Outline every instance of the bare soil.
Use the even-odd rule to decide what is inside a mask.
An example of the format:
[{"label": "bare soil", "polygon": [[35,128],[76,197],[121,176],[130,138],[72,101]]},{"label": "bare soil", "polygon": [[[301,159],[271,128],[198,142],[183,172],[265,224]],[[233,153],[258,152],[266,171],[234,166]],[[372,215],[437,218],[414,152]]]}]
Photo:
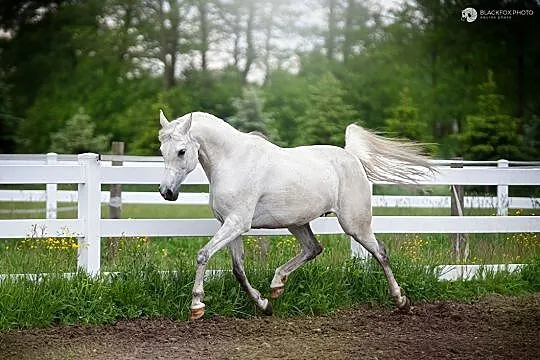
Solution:
[{"label": "bare soil", "polygon": [[411,314],[404,314],[385,308],[375,308],[363,305],[339,311],[329,316],[297,318],[264,317],[247,319],[215,317],[196,322],[181,322],[164,319],[140,319],[132,321],[121,321],[107,326],[65,326],[0,333],[0,359],[267,359],[532,359],[540,359],[540,293],[521,298],[493,295],[473,303],[444,302],[420,304],[414,307]]}]

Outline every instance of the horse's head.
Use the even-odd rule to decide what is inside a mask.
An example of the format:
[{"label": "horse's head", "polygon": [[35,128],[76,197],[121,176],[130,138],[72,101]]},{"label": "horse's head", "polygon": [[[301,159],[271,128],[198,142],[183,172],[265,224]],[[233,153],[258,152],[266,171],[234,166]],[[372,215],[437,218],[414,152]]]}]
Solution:
[{"label": "horse's head", "polygon": [[162,128],[159,132],[160,149],[164,159],[165,171],[159,190],[163,198],[170,201],[175,201],[178,197],[181,184],[189,173],[194,170],[198,162],[198,153],[199,145],[190,135],[190,130],[192,119],[192,114],[186,115],[173,121],[169,122],[166,118],[162,111],[160,111],[160,123]]}]

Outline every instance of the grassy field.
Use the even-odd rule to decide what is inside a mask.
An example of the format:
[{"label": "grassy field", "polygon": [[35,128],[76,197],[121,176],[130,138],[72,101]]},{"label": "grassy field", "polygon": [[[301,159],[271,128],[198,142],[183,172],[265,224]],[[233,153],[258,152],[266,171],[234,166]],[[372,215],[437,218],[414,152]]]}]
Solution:
[{"label": "grassy field", "polygon": [[[120,255],[123,260],[118,269],[122,272],[116,275],[92,278],[80,273],[69,279],[58,276],[41,277],[39,281],[32,281],[21,278],[5,279],[0,286],[0,330],[60,324],[89,323],[99,324],[112,322],[117,319],[162,316],[174,319],[185,320],[188,314],[194,275],[193,263],[181,257],[175,259],[175,272],[160,272],[161,268],[148,253],[150,246],[146,240],[138,240],[141,244],[134,243]],[[280,316],[310,315],[330,313],[339,308],[362,302],[387,306],[393,305],[387,291],[386,281],[378,265],[371,261],[366,263],[348,258],[332,265],[333,257],[326,255],[297,270],[290,277],[283,296],[273,302],[274,314]],[[535,257],[521,272],[489,274],[485,278],[468,281],[440,282],[431,268],[394,254],[391,261],[396,277],[402,288],[414,303],[444,299],[449,300],[471,300],[490,293],[496,293],[517,295],[540,291],[540,256]],[[229,271],[205,281],[205,302],[207,306],[207,317],[216,314],[227,316],[246,317],[261,315],[241,289]],[[250,282],[267,297],[274,267],[284,259],[276,257],[268,258],[264,263],[249,256],[246,268]]]},{"label": "grassy field", "polygon": [[[188,238],[139,238],[102,239],[102,271],[121,272],[113,278],[107,277],[91,278],[79,273],[70,279],[52,275],[33,283],[24,279],[5,279],[0,286],[0,329],[46,326],[55,323],[105,323],[120,318],[132,318],[142,316],[163,316],[185,320],[188,310],[197,251],[208,241],[208,237]],[[492,275],[483,280],[449,282],[439,282],[432,269],[435,265],[453,263],[449,236],[441,234],[379,234],[378,238],[386,243],[397,279],[414,302],[441,299],[471,299],[490,292],[517,294],[540,290],[540,237],[533,233],[517,234],[470,234],[470,263],[527,263],[526,269],[520,273]],[[325,249],[321,256],[291,275],[284,296],[274,303],[275,312],[280,316],[324,313],[358,302],[365,302],[391,305],[385,279],[377,264],[370,261],[366,264],[350,258],[350,239],[342,235],[318,236]],[[62,238],[35,238],[0,241],[0,274],[76,272],[77,239],[67,234]],[[300,248],[292,236],[246,237],[244,239],[246,251],[246,268],[251,282],[267,295],[274,269],[296,254]],[[228,271],[206,282],[208,315],[252,316],[259,314]],[[124,205],[122,215],[126,218],[195,218],[212,217],[208,206],[142,205]],[[448,215],[448,209],[387,209],[373,209],[376,215]],[[231,269],[228,251],[222,250],[211,259],[208,269]],[[1,203],[0,209],[43,208],[43,204]],[[45,216],[3,212],[1,218],[33,218]],[[75,211],[60,212],[62,218],[75,217]],[[481,211],[474,214],[492,215],[493,211]],[[105,218],[109,213],[105,205],[102,212]],[[510,215],[519,216],[522,211],[512,211]],[[59,204],[66,207],[74,204]]]}]

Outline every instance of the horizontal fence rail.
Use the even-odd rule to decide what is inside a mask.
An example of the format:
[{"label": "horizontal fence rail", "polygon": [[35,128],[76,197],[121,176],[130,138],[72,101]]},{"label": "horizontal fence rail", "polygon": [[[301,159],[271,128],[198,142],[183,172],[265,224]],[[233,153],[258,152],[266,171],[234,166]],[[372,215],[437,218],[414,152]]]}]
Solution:
[{"label": "horizontal fence rail", "polygon": [[[15,238],[77,236],[79,240],[78,266],[92,274],[100,272],[100,237],[138,236],[212,236],[220,224],[214,219],[101,219],[101,203],[109,201],[109,193],[100,190],[103,184],[157,184],[161,181],[163,165],[161,157],[132,157],[122,156],[123,166],[112,166],[112,160],[119,160],[118,156],[99,156],[95,154],[65,155],[48,154],[39,156],[17,155],[0,155],[0,184],[47,184],[47,190],[0,190],[0,201],[25,202],[47,202],[47,219],[0,220],[0,238]],[[449,168],[456,160],[439,161],[436,174],[432,178],[419,181],[419,185],[497,185],[498,197],[464,197],[464,207],[481,208],[497,208],[498,215],[505,215],[508,208],[521,208],[534,209],[540,207],[539,199],[522,197],[508,198],[508,185],[540,186],[540,162],[527,163],[502,160],[494,162],[458,162],[464,168]],[[536,216],[374,216],[373,226],[375,233],[499,233],[540,232],[540,217]],[[377,195],[373,197],[373,206],[388,207],[450,207],[450,198],[445,196],[399,196]],[[161,199],[157,191],[153,193],[135,192],[123,192],[122,203],[154,204],[175,204]],[[340,234],[344,233],[335,217],[322,217],[312,222],[313,232],[319,234]],[[77,202],[77,219],[56,219],[57,202]],[[208,193],[182,193],[178,203],[197,205],[208,204]],[[186,179],[185,184],[209,184],[204,172],[199,165]],[[251,229],[249,235],[273,235],[290,234],[286,229]],[[78,191],[57,191],[57,184],[77,184]]]},{"label": "horizontal fence rail", "polygon": [[[373,216],[373,229],[375,233],[445,233],[450,234],[458,232],[465,233],[505,233],[540,232],[540,221],[538,216],[501,217],[485,216],[466,216],[462,217],[446,216]],[[219,227],[219,222],[214,219],[100,219],[100,237],[112,237],[159,236],[165,237],[182,236],[212,236]],[[84,233],[83,221],[78,219],[20,219],[16,220],[0,220],[0,238],[54,237],[80,234]],[[344,234],[335,216],[312,220],[311,225],[314,234]],[[251,229],[246,235],[291,235],[287,229]]]},{"label": "horizontal fence rail", "polygon": [[[450,196],[424,196],[402,195],[372,195],[372,207],[409,208],[450,208]],[[175,202],[165,201],[157,191],[151,192],[144,192],[124,191],[122,194],[122,204],[137,204],[176,205],[207,205],[209,202],[209,193],[180,193],[178,198]],[[47,191],[43,190],[0,190],[0,201],[9,202],[45,202],[47,199]],[[494,196],[464,196],[464,208],[493,209],[497,207],[498,198]],[[513,209],[540,209],[540,198],[514,197],[508,198],[508,208]],[[61,190],[56,193],[58,202],[72,203],[78,201],[78,191],[73,191]],[[110,200],[110,191],[101,191],[100,201],[107,204]]]}]

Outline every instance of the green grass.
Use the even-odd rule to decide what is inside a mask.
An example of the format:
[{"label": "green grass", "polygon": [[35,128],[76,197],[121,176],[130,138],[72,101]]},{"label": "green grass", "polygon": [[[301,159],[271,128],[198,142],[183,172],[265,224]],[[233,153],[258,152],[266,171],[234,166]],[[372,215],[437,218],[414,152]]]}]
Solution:
[{"label": "green grass", "polygon": [[[133,261],[132,266],[127,266],[122,273],[113,277],[103,276],[91,278],[81,273],[69,279],[56,276],[45,277],[37,282],[21,279],[5,279],[0,287],[0,330],[45,326],[56,324],[92,323],[97,324],[109,323],[119,319],[162,316],[182,320],[187,318],[194,272],[191,266],[179,266],[175,273],[163,273],[150,263]],[[356,303],[365,303],[389,306],[393,303],[388,295],[384,276],[378,266],[372,262],[365,264],[349,258],[339,266],[328,267],[322,262],[314,262],[304,266],[291,275],[283,295],[273,303],[275,315],[280,316],[325,314]],[[538,257],[520,273],[498,273],[483,280],[439,282],[435,274],[425,267],[398,257],[391,261],[396,277],[405,292],[415,303],[442,299],[471,300],[492,292],[516,295],[540,291],[540,258]],[[217,315],[247,317],[261,314],[243,292],[230,272],[207,280],[205,285],[207,316]],[[273,274],[272,270],[266,267],[248,268],[248,276],[252,284],[268,296],[268,286]]]},{"label": "green grass", "polygon": [[[115,239],[115,247],[110,246],[111,239],[102,238],[102,271],[121,272],[114,277],[91,278],[79,273],[69,279],[53,274],[36,282],[18,278],[9,278],[0,283],[0,330],[75,323],[107,323],[122,318],[134,318],[144,316],[163,316],[174,319],[187,319],[197,251],[208,241],[209,237],[173,238],[155,238],[139,237]],[[527,267],[522,272],[489,274],[484,280],[439,282],[432,270],[435,265],[452,263],[449,236],[442,234],[379,234],[378,238],[386,244],[397,280],[414,302],[448,299],[467,300],[492,292],[516,295],[540,290],[540,235],[531,233],[518,234],[470,234],[470,263],[527,263]],[[282,297],[272,304],[277,316],[324,314],[358,302],[389,306],[392,302],[388,294],[386,281],[378,265],[371,261],[365,264],[350,258],[350,239],[344,235],[318,236],[325,249],[321,255],[292,274]],[[77,239],[66,234],[64,238],[0,240],[0,274],[76,272]],[[244,238],[246,253],[246,268],[250,282],[267,296],[274,269],[299,252],[298,243],[290,236],[249,237]],[[211,279],[205,283],[207,317],[214,314],[243,317],[258,315],[257,309],[240,288],[231,273],[227,271],[222,275]],[[207,206],[124,205],[123,218],[191,218],[212,217]],[[374,209],[380,215],[438,214],[438,210],[420,209]],[[228,250],[221,250],[211,260],[208,269],[231,269]],[[24,204],[3,203],[0,208],[19,208]],[[23,207],[38,208],[44,204],[27,204]],[[61,214],[64,217],[75,217],[75,212]],[[107,217],[107,207],[103,206],[103,215]],[[20,218],[20,214],[13,214],[13,218]],[[513,210],[510,215],[520,215]]]},{"label": "green grass", "polygon": [[[102,239],[102,271],[121,271],[131,259],[137,258],[142,251],[146,261],[163,270],[177,270],[179,261],[194,267],[197,253],[209,239],[208,237],[155,238],[140,237],[130,238]],[[76,270],[77,239],[73,237],[60,238],[4,240],[0,243],[0,273],[12,273],[72,272]],[[500,264],[528,262],[540,253],[540,235],[535,233],[520,233],[516,234],[469,234],[470,255],[467,264]],[[412,262],[423,265],[455,264],[451,250],[451,243],[448,236],[441,234],[379,234],[378,238],[385,243],[391,257],[395,256],[407,258]],[[300,250],[297,241],[291,236],[278,236],[258,237],[248,236],[244,238],[246,254],[246,261],[256,267],[271,264],[275,268],[295,255]],[[318,259],[329,266],[342,263],[350,257],[350,239],[343,235],[317,236],[325,249]],[[221,269],[230,267],[228,250],[224,249],[214,255],[209,264],[210,269]]]}]

